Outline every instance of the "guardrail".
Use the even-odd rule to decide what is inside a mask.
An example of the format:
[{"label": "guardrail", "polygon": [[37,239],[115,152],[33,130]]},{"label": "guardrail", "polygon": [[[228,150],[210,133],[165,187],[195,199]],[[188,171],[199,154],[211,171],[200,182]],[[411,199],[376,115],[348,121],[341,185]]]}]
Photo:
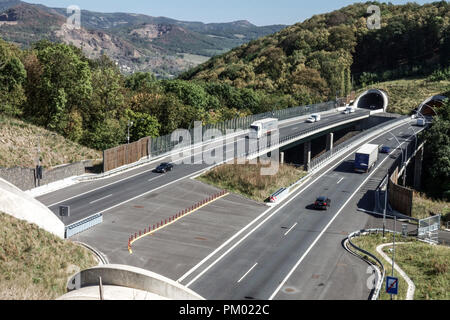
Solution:
[{"label": "guardrail", "polygon": [[[364,260],[370,263],[378,272],[378,281],[371,295],[371,300],[378,300],[381,290],[383,286],[385,277],[386,275],[386,271],[384,266],[382,262],[373,254],[357,246],[351,241],[353,238],[363,236],[368,234],[377,233],[383,232],[383,229],[366,229],[357,231],[350,234],[346,239],[351,246],[358,251],[371,258],[378,263],[378,267],[369,260],[361,256],[356,253],[351,251],[348,247],[345,247],[348,251],[354,255],[359,257]],[[391,230],[385,230],[385,232],[389,233],[402,234]],[[377,268],[379,267],[381,268],[382,272]]]},{"label": "guardrail", "polygon": [[305,136],[309,136],[313,133],[322,131],[321,129],[328,127],[332,125],[341,123],[342,122],[360,118],[370,116],[370,112],[362,112],[356,114],[350,115],[344,119],[336,119],[329,121],[324,121],[317,124],[313,125],[308,128],[302,130],[292,135],[289,135],[279,139],[279,141],[274,143],[271,140],[269,145],[263,148],[258,148],[258,150],[242,153],[239,157],[247,156],[248,157],[253,157],[259,154],[269,152],[277,147],[280,147],[290,141],[294,142],[296,140],[300,137]]},{"label": "guardrail", "polygon": [[[366,140],[368,135],[366,131],[363,131],[345,142],[335,147],[331,150],[327,152],[315,159],[311,160],[310,167],[309,165],[308,171],[314,171],[319,169],[325,163],[331,158],[346,151],[354,146],[359,144]],[[377,135],[378,133],[389,129],[410,118],[405,116],[399,118],[395,121],[389,124],[383,123],[369,129],[371,131],[370,135],[373,136]]]},{"label": "guardrail", "polygon": [[71,224],[65,227],[65,238],[69,238],[75,235],[85,231],[103,222],[103,215],[101,214],[95,214],[91,216]]},{"label": "guardrail", "polygon": [[286,188],[282,188],[270,196],[270,201],[271,203],[275,203],[279,201],[281,201],[287,197],[289,193],[289,190]]}]

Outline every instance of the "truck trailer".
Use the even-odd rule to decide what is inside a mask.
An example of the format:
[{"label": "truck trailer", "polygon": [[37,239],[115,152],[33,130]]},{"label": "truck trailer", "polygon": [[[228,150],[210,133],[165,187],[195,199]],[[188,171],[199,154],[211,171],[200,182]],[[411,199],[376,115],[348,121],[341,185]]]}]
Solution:
[{"label": "truck trailer", "polygon": [[378,160],[379,150],[379,146],[372,144],[366,144],[357,151],[355,156],[354,167],[355,172],[366,173],[370,171],[375,165]]},{"label": "truck trailer", "polygon": [[260,139],[262,136],[272,134],[277,131],[278,131],[278,119],[270,118],[262,120],[258,121],[257,121],[252,124],[250,128],[249,138],[254,139]]}]

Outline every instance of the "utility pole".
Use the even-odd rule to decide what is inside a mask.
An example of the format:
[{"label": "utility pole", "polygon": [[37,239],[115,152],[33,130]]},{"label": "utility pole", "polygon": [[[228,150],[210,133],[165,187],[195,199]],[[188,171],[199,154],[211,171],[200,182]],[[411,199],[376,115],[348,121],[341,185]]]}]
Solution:
[{"label": "utility pole", "polygon": [[388,196],[389,177],[389,172],[388,171],[386,178],[386,183],[385,198],[385,202],[383,214],[383,238],[385,237],[386,221],[387,206]]},{"label": "utility pole", "polygon": [[[395,244],[396,228],[396,224],[397,218],[398,217],[394,216],[394,226],[393,243],[393,249],[392,266],[392,277],[394,277],[394,273],[395,259]],[[391,293],[391,300],[393,300],[393,296]]]}]

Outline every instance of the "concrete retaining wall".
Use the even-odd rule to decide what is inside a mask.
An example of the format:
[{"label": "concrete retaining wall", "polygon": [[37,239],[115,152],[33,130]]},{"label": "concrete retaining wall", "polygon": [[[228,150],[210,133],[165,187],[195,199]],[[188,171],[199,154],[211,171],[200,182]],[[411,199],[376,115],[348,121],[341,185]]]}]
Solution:
[{"label": "concrete retaining wall", "polygon": [[65,232],[64,224],[58,219],[54,213],[41,203],[20,190],[10,183],[0,178],[0,211],[10,215],[18,219],[33,223],[45,230],[61,238],[64,238],[64,230]]},{"label": "concrete retaining wall", "polygon": [[[152,272],[135,267],[122,265],[104,265],[82,271],[73,277],[68,284],[68,292],[73,291],[73,286],[78,286],[78,289],[99,285],[99,277],[101,277],[103,286],[112,286],[135,289],[145,291],[161,297],[173,300],[205,300],[203,298],[191,290],[174,281]],[[63,295],[60,299],[64,299]]]},{"label": "concrete retaining wall", "polygon": [[[30,190],[38,186],[35,173],[35,169],[15,167],[17,168],[0,168],[0,177],[11,183],[23,191]],[[43,175],[44,179],[39,182],[41,186],[65,179],[70,177],[84,175],[86,167],[92,166],[92,161],[88,160],[88,161],[79,162],[71,164],[59,166],[48,170],[44,170]]]}]

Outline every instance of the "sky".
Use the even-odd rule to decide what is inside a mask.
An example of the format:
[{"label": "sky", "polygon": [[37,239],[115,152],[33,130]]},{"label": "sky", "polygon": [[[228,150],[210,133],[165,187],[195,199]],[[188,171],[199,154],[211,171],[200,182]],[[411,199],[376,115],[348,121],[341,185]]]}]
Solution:
[{"label": "sky", "polygon": [[[217,22],[229,22],[239,20],[247,20],[254,24],[259,26],[277,24],[283,24],[290,25],[304,20],[314,15],[329,12],[359,1],[352,0],[230,0],[113,0],[23,0],[29,3],[39,3],[51,7],[65,8],[71,5],[77,5],[83,10],[102,12],[119,12],[138,13],[153,16],[162,16],[185,21],[198,21],[206,23]],[[390,0],[394,4],[403,4],[408,1]],[[420,5],[431,1],[415,0]]]}]

